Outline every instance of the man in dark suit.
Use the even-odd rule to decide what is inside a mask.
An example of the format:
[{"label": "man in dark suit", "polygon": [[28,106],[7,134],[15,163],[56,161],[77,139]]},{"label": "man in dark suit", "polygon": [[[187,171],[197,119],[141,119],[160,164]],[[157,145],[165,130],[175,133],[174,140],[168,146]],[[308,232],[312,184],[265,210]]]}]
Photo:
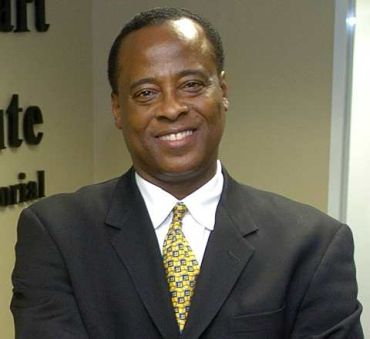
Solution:
[{"label": "man in dark suit", "polygon": [[112,46],[109,61],[109,77],[112,88],[112,104],[116,127],[121,128],[133,162],[133,168],[120,178],[83,188],[72,194],[62,194],[42,200],[24,211],[20,217],[16,250],[17,259],[13,275],[14,293],[11,307],[14,315],[17,338],[84,338],[107,339],[120,338],[137,339],[164,338],[168,339],[297,338],[363,339],[360,321],[361,306],[357,300],[357,288],[353,258],[353,242],[349,228],[312,208],[235,182],[217,160],[219,143],[224,129],[225,113],[228,109],[227,88],[224,75],[222,43],[216,31],[203,19],[185,10],[171,9],[155,9],[139,15],[126,25]]}]

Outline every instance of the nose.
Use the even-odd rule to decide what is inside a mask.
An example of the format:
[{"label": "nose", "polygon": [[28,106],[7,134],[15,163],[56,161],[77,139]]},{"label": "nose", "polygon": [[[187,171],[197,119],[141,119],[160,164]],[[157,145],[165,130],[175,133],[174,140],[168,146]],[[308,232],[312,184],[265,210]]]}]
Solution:
[{"label": "nose", "polygon": [[174,121],[179,118],[179,116],[183,115],[187,113],[189,109],[187,104],[177,96],[175,91],[173,92],[163,94],[160,104],[157,110],[157,119],[165,119],[169,120]]}]

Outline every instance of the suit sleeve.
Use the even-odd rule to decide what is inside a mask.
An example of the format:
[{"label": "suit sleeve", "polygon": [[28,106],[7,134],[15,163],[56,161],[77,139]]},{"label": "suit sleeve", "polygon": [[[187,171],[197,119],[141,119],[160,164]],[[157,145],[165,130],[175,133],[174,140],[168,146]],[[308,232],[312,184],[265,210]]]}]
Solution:
[{"label": "suit sleeve", "polygon": [[353,257],[353,241],[351,232],[347,225],[342,225],[331,241],[320,263],[317,268],[300,308],[296,321],[293,333],[292,338],[322,338],[345,339],[360,339],[364,338],[360,322],[360,316],[362,309],[361,305],[357,300],[357,287],[355,267]]},{"label": "suit sleeve", "polygon": [[68,275],[67,269],[57,245],[53,240],[46,228],[32,209],[28,208],[22,212],[18,225],[18,238],[16,246],[16,262],[12,277],[13,287],[13,296],[11,304],[11,310],[14,316],[16,337],[18,339],[34,338],[43,339],[55,338],[64,339],[78,339],[88,338],[81,318]]}]

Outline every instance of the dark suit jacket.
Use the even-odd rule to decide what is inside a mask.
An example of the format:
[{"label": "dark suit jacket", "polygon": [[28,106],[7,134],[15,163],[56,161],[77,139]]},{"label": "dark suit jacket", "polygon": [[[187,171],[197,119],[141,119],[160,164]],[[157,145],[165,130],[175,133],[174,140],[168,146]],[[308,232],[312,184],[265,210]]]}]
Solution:
[{"label": "dark suit jacket", "polygon": [[[73,194],[63,194],[42,200],[24,211],[20,217],[16,250],[16,264],[13,275],[14,293],[11,308],[14,315],[17,338],[59,339],[76,338],[109,339],[117,338],[140,339],[164,338],[169,339],[180,338],[168,291],[158,243],[146,208],[131,170],[120,178],[84,188]],[[353,242],[349,228],[314,209],[278,196],[238,184],[224,172],[225,184],[217,211],[215,228],[210,237],[206,250],[187,322],[181,337],[185,339],[280,338],[363,338],[360,322],[361,307],[357,300],[357,290],[353,257]]]}]

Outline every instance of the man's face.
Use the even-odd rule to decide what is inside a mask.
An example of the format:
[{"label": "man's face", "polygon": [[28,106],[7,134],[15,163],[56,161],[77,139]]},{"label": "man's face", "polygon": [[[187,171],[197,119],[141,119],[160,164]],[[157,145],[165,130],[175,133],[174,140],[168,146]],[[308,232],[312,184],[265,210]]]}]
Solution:
[{"label": "man's face", "polygon": [[179,20],[166,22],[160,25],[145,27],[128,35],[122,43],[118,57],[118,93],[112,95],[112,106],[116,125],[122,131],[136,171],[147,180],[159,186],[163,183],[177,183],[191,179],[202,184],[211,178],[215,172],[218,148],[224,129],[226,86],[223,73],[218,75],[212,48],[201,27],[192,21],[184,18]]}]

